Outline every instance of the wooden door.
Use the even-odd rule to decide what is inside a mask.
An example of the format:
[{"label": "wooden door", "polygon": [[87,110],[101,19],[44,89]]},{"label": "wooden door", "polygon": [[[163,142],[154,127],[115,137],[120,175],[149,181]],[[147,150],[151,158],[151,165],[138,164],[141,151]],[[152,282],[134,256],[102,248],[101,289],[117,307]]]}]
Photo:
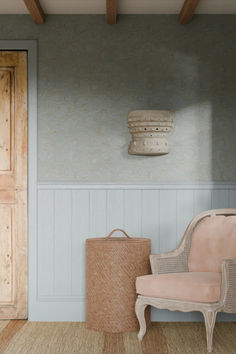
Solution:
[{"label": "wooden door", "polygon": [[6,51],[0,51],[0,319],[18,319],[27,318],[27,53],[14,51],[10,52]]}]

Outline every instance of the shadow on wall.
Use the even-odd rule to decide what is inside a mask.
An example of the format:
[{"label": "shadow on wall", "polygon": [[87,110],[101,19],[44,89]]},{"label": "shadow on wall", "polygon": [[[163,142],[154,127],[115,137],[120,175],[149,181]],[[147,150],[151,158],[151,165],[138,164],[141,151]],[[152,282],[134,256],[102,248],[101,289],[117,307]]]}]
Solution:
[{"label": "shadow on wall", "polygon": [[[175,130],[171,135],[171,155],[162,160],[163,164],[169,164],[169,173],[174,181],[174,174],[184,182],[192,180],[199,181],[236,182],[236,168],[235,164],[236,154],[236,45],[234,38],[236,31],[236,16],[197,16],[189,26],[179,26],[173,17],[168,18],[169,28],[162,17],[152,18],[149,26],[144,26],[144,32],[138,34],[138,40],[134,40],[135,48],[132,47],[131,33],[128,37],[129,47],[133,54],[133,80],[126,79],[126,90],[130,85],[130,95],[127,91],[128,98],[133,98],[134,91],[137,99],[130,102],[131,109],[170,109],[176,111],[175,122]],[[118,59],[114,59],[115,65],[123,74],[132,72],[127,67],[126,60],[123,68]],[[186,179],[179,171],[186,171]],[[144,165],[147,157],[142,157]],[[170,165],[175,161],[176,165]]]},{"label": "shadow on wall", "polygon": [[[198,98],[192,108],[194,113],[189,115],[190,118],[197,114],[194,121],[198,126],[198,130],[197,141],[193,143],[199,146],[198,155],[198,166],[200,175],[204,177],[204,173],[208,174],[211,170],[211,180],[217,182],[236,182],[236,167],[235,165],[236,153],[236,68],[235,64],[236,58],[236,45],[231,36],[236,34],[236,18],[232,21],[231,25],[225,26],[229,17],[226,16],[218,17],[211,16],[206,18],[197,17],[189,27],[183,29],[192,39],[192,44],[184,51],[192,55],[196,62],[195,69],[195,77],[193,77],[192,86],[188,92],[195,92]],[[210,163],[206,166],[202,166],[201,162],[207,154]],[[194,70],[188,71],[188,67],[186,67],[185,76],[191,78],[191,74]],[[216,28],[214,23],[215,19],[220,22]],[[180,112],[182,118],[186,110]],[[199,26],[200,33],[196,30]],[[190,99],[194,103],[194,98]]]},{"label": "shadow on wall", "polygon": [[[171,138],[172,146],[171,154],[177,163],[179,169],[188,170],[187,176],[194,176],[197,181],[236,182],[236,64],[236,43],[233,38],[236,34],[236,17],[231,17],[231,25],[228,21],[230,17],[224,16],[197,16],[189,26],[176,26],[174,34],[171,28],[164,33],[160,34],[155,33],[156,39],[149,37],[148,41],[143,48],[147,54],[146,68],[147,72],[145,90],[146,100],[138,107],[154,109],[158,107],[170,109],[176,111],[175,124],[176,128]],[[157,60],[153,60],[154,56]]]},{"label": "shadow on wall", "polygon": [[177,26],[173,34],[173,22],[169,29],[164,29],[160,24],[161,31],[154,34],[154,28],[152,28],[151,34],[142,49],[146,54],[145,68],[146,72],[143,88],[145,92],[145,101],[134,107],[154,109],[159,108],[176,110],[175,124],[176,128],[171,140],[172,144],[172,155],[177,164],[176,169],[188,170],[186,177],[191,176],[197,181],[236,182],[236,66],[236,43],[233,38],[236,34],[236,16],[197,16],[189,26]]}]

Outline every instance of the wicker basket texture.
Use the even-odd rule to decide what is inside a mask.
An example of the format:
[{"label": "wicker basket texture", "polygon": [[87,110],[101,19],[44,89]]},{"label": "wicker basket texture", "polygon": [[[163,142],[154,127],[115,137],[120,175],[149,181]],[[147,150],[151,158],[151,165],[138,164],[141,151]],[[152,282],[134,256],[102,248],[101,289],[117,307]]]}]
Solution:
[{"label": "wicker basket texture", "polygon": [[[150,249],[150,240],[146,238],[132,238],[123,230],[119,229],[115,229],[105,238],[91,238],[86,240],[86,318],[87,328],[100,331],[115,333],[129,331],[134,331],[138,329],[138,322],[135,313],[135,302],[137,297],[135,287],[136,276],[150,274],[150,265],[149,261]],[[123,232],[126,237],[111,237],[113,233],[118,230]],[[150,312],[147,308],[147,321],[150,322]]]}]

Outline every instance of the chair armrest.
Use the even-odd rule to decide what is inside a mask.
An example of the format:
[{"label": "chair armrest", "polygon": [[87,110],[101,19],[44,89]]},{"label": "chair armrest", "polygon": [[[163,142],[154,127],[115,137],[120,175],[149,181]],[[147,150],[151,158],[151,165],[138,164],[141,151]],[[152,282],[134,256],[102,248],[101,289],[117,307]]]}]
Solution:
[{"label": "chair armrest", "polygon": [[236,313],[236,258],[232,259],[226,259],[222,261],[222,275],[221,296],[221,301],[223,305],[223,311],[225,312],[232,313]]},{"label": "chair armrest", "polygon": [[151,269],[153,274],[161,274],[174,273],[187,272],[189,271],[188,266],[188,255],[183,248],[183,250],[176,249],[173,252],[156,254],[150,256]]},{"label": "chair armrest", "polygon": [[192,233],[196,224],[195,218],[188,226],[178,247],[174,250],[172,252],[156,254],[157,255],[150,255],[150,260],[152,272],[154,275],[155,273],[159,274],[176,273],[187,272],[189,271],[188,266],[188,258],[190,250],[192,238]]}]

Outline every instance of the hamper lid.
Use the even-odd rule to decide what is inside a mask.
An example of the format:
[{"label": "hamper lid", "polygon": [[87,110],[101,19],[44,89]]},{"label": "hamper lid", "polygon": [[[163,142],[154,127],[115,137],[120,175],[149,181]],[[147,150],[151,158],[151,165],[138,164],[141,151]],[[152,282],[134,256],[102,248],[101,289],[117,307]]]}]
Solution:
[{"label": "hamper lid", "polygon": [[[119,241],[128,242],[150,242],[150,239],[146,238],[141,238],[133,237],[129,236],[123,229],[120,229],[118,228],[113,230],[105,237],[99,237],[86,239],[86,242],[103,241],[108,242],[112,241],[113,242],[121,242]],[[125,237],[111,237],[116,231],[119,231],[123,233]]]}]

